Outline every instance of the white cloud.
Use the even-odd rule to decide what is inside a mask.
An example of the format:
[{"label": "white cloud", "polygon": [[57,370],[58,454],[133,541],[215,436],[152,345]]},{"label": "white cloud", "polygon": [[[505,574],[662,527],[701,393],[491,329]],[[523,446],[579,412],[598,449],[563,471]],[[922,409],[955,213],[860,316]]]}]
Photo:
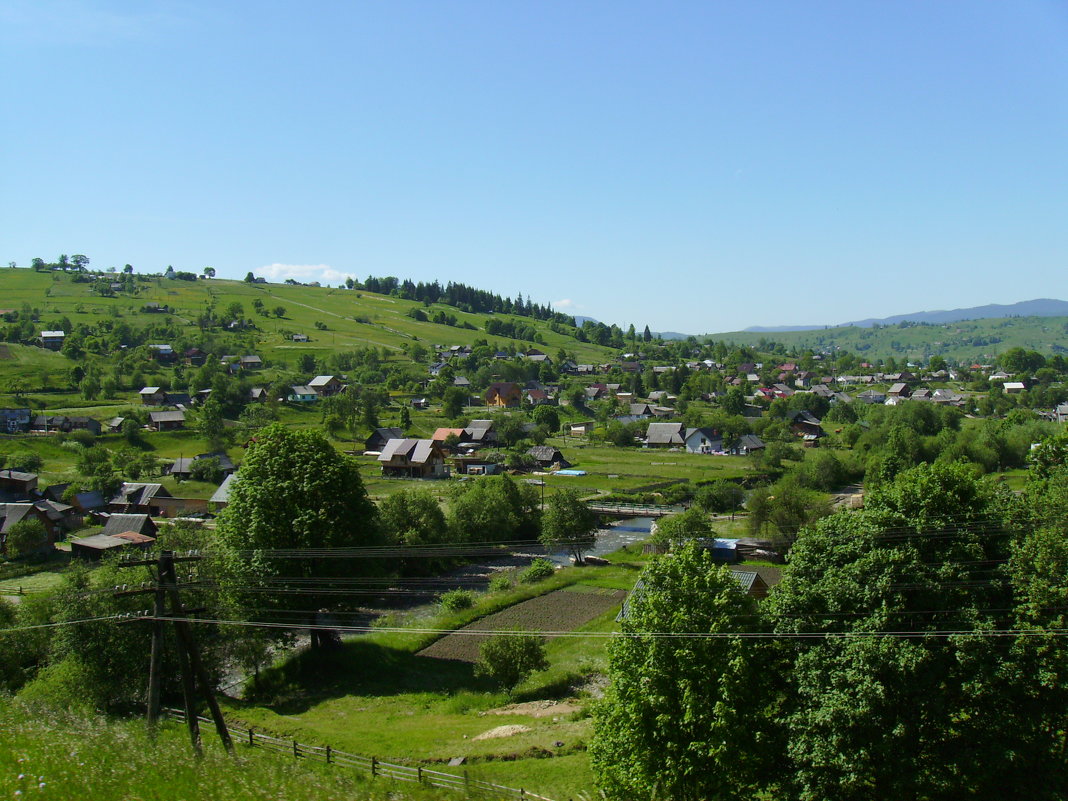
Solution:
[{"label": "white cloud", "polygon": [[325,264],[311,265],[296,265],[276,263],[264,266],[254,271],[257,276],[262,276],[273,282],[279,282],[290,279],[305,283],[317,281],[324,284],[336,285],[344,283],[348,277],[357,278],[354,274],[341,271]]},{"label": "white cloud", "polygon": [[585,308],[571,299],[566,298],[561,300],[555,301],[552,305],[555,309],[560,310],[578,309]]}]

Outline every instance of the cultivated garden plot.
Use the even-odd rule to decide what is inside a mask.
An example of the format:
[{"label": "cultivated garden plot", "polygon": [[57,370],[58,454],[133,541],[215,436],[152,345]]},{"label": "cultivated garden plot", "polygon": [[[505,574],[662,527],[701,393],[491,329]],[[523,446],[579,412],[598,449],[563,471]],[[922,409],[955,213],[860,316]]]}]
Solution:
[{"label": "cultivated garden plot", "polygon": [[587,590],[562,589],[520,603],[474,622],[438,640],[418,654],[426,657],[473,662],[478,660],[480,646],[485,638],[470,632],[487,631],[501,631],[517,629],[527,631],[572,631],[621,603],[626,594],[623,590],[601,589],[593,593]]}]

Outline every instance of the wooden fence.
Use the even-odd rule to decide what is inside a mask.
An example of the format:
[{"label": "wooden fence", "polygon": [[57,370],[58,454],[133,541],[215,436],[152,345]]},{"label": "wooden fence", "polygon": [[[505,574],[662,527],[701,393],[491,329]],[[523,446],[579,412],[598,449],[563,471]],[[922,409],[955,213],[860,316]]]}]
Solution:
[{"label": "wooden fence", "polygon": [[[519,789],[507,787],[461,775],[440,772],[419,766],[401,765],[334,749],[329,746],[311,746],[292,740],[273,737],[257,732],[252,728],[244,729],[228,725],[227,728],[234,740],[249,746],[286,754],[299,759],[309,759],[370,773],[370,776],[423,784],[432,787],[463,791],[469,797],[516,799],[531,799],[535,801],[552,801],[546,797]],[[185,713],[182,709],[166,708],[168,714],[184,721]],[[210,725],[214,725],[210,718],[198,716],[200,722]]]}]

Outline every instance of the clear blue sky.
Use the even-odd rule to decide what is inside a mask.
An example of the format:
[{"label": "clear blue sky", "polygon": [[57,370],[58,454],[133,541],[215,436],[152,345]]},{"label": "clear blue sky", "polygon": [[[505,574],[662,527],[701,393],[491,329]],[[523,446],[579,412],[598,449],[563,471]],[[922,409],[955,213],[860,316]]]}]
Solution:
[{"label": "clear blue sky", "polygon": [[371,274],[466,283],[624,325],[699,334],[762,325],[833,323],[870,316],[1068,295],[1068,2],[625,2],[448,2],[119,2],[0,0],[0,260],[26,266],[34,256],[85,253],[100,267],[132,263],[140,271],[215,267],[221,276],[263,275],[335,282]]}]

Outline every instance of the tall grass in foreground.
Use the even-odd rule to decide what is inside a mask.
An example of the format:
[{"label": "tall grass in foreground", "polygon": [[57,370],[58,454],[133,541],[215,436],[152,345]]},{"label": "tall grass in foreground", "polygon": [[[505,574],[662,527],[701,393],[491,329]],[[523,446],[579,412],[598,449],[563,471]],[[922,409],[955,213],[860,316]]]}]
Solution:
[{"label": "tall grass in foreground", "polygon": [[185,729],[176,723],[165,723],[155,744],[150,741],[142,720],[113,721],[97,715],[81,716],[69,712],[30,707],[12,699],[0,698],[0,798],[76,799],[80,801],[168,801],[197,801],[246,799],[291,801],[337,799],[359,799],[363,800],[410,799],[421,801],[459,798],[463,795],[367,777],[339,768],[302,762],[282,755],[262,752],[238,744],[235,757],[227,756],[210,728],[204,732],[205,753],[201,760],[193,757]]}]

